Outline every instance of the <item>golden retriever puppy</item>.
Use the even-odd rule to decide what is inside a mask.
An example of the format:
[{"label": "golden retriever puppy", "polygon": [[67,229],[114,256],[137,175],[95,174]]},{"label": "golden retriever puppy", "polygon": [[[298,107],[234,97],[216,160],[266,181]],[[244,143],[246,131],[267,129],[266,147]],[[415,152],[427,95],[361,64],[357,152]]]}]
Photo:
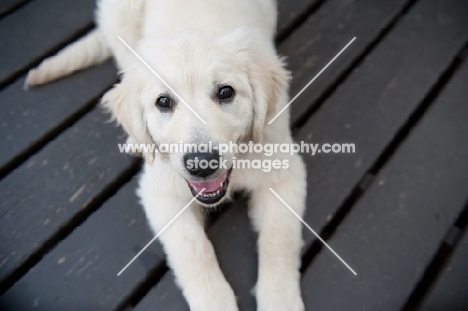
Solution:
[{"label": "golden retriever puppy", "polygon": [[[220,270],[213,248],[204,231],[203,210],[199,207],[213,208],[228,199],[234,190],[247,189],[251,194],[249,215],[255,228],[259,233],[258,247],[259,261],[258,281],[255,289],[258,311],[297,311],[304,310],[300,292],[300,273],[301,223],[268,189],[273,189],[301,216],[305,208],[306,180],[304,164],[297,154],[276,153],[270,156],[254,152],[246,153],[230,150],[220,153],[218,149],[221,144],[276,143],[292,143],[288,109],[271,124],[266,124],[287,104],[289,76],[275,50],[273,40],[276,24],[276,3],[271,0],[125,0],[103,0],[98,2],[96,18],[97,28],[86,36],[45,61],[29,73],[25,84],[36,85],[45,83],[113,57],[122,73],[122,80],[103,96],[103,105],[126,131],[132,142],[140,144],[211,144],[216,147],[208,152],[186,152],[180,151],[167,153],[144,151],[145,165],[138,191],[150,225],[156,233],[169,223],[193,197],[198,196],[193,204],[174,221],[160,237],[172,270],[192,311],[238,311],[235,294]],[[234,166],[237,160],[254,161],[277,160],[288,165],[270,171]],[[224,166],[203,168],[187,165],[197,159],[223,160]],[[119,36],[129,44],[166,83],[157,77],[119,40]]]}]

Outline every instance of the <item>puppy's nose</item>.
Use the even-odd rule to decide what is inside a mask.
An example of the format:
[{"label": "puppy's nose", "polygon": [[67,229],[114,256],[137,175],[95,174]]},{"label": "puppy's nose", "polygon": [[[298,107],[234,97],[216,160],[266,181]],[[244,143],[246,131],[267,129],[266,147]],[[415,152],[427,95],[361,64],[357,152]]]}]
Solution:
[{"label": "puppy's nose", "polygon": [[209,176],[216,172],[218,168],[219,154],[216,150],[215,152],[203,153],[191,153],[184,155],[183,160],[184,160],[184,164],[187,170],[190,174],[195,176],[204,178]]}]

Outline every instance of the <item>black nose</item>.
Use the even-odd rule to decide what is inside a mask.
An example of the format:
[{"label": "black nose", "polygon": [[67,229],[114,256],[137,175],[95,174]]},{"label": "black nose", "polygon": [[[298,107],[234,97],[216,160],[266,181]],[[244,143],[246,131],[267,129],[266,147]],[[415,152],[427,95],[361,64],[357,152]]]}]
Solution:
[{"label": "black nose", "polygon": [[217,171],[219,163],[219,153],[216,151],[208,153],[191,153],[184,155],[183,160],[184,160],[184,164],[188,172],[192,175],[205,178],[211,175]]}]

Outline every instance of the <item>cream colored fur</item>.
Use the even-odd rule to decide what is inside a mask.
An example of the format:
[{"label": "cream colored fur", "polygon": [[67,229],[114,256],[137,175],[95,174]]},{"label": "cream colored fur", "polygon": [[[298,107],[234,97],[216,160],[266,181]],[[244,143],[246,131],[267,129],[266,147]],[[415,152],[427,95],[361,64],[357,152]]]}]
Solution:
[{"label": "cream colored fur", "polygon": [[[288,102],[289,75],[275,51],[273,41],[276,24],[276,2],[268,0],[153,0],[103,0],[98,3],[97,18],[98,28],[83,39],[71,45],[30,72],[26,81],[27,85],[36,85],[45,83],[100,62],[112,55],[123,74],[122,81],[104,96],[103,105],[124,128],[133,141],[140,143],[203,143],[210,140],[219,143],[235,142],[292,143],[289,127],[289,112],[285,111],[272,125],[265,124]],[[276,154],[268,159],[289,159],[289,169],[273,170],[269,173],[252,169],[233,169],[225,201],[234,190],[246,189],[252,194],[249,215],[255,228],[259,233],[258,247],[259,259],[258,281],[255,289],[258,311],[304,311],[299,284],[300,251],[302,243],[300,221],[267,189],[272,188],[301,216],[305,210],[306,180],[304,164],[298,155]],[[193,203],[160,237],[177,280],[192,311],[238,310],[235,294],[220,270],[213,248],[204,231],[202,211],[198,203]],[[141,177],[138,193],[150,224],[156,234],[193,198],[186,181],[192,178],[184,168],[181,154],[162,155],[157,153],[144,155],[147,162]],[[190,105],[208,123],[204,124],[179,101],[173,112],[161,112],[154,104],[159,95],[171,92],[118,40],[118,35],[131,45]],[[236,93],[234,102],[223,106],[215,102],[210,95],[219,83],[232,86]],[[264,154],[228,154],[224,156],[232,163],[233,157],[265,160]]]}]

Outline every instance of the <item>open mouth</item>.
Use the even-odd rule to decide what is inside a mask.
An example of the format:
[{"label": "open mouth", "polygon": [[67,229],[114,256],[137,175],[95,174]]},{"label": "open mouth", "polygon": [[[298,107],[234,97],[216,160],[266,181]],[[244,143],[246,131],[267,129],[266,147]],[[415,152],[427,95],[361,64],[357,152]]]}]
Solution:
[{"label": "open mouth", "polygon": [[220,176],[212,180],[198,181],[187,181],[190,190],[193,196],[196,196],[201,190],[205,188],[205,190],[197,198],[198,201],[204,204],[209,205],[218,203],[222,198],[226,195],[229,182],[229,178],[232,170],[232,168],[227,171],[227,172]]}]

